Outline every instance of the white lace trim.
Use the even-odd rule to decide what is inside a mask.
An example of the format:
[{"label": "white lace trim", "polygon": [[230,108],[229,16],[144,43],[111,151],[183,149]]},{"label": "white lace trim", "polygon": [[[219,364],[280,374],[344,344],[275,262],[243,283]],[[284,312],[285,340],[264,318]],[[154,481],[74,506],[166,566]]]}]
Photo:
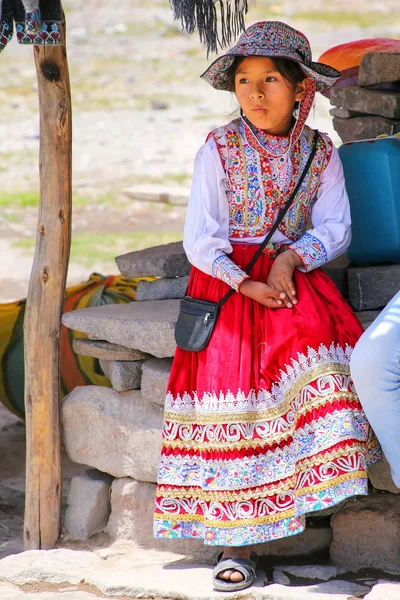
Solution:
[{"label": "white lace trim", "polygon": [[247,394],[240,390],[235,394],[229,391],[227,393],[205,392],[200,399],[197,392],[178,394],[175,398],[171,392],[167,392],[165,407],[165,411],[187,414],[195,412],[202,413],[219,413],[223,412],[236,413],[267,410],[278,406],[284,401],[286,396],[290,391],[305,374],[320,366],[337,365],[348,366],[353,349],[347,344],[344,350],[339,344],[332,343],[329,349],[322,343],[317,350],[308,347],[307,356],[299,352],[297,360],[291,358],[291,365],[285,365],[285,370],[280,370],[280,377],[276,383],[272,385],[271,390],[260,390],[257,394],[253,389]]}]

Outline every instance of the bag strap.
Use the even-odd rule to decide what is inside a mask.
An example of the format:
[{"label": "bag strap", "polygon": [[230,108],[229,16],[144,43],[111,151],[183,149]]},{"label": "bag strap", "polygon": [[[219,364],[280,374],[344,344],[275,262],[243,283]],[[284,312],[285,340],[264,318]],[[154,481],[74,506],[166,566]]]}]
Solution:
[{"label": "bag strap", "polygon": [[[281,223],[289,209],[311,165],[317,149],[318,134],[318,130],[315,130],[313,141],[312,149],[306,164],[302,173],[293,191],[280,212],[275,222],[264,240],[260,245],[257,251],[245,270],[248,275],[263,252],[264,249]],[[233,288],[218,302],[218,307],[222,307],[235,292]]]}]

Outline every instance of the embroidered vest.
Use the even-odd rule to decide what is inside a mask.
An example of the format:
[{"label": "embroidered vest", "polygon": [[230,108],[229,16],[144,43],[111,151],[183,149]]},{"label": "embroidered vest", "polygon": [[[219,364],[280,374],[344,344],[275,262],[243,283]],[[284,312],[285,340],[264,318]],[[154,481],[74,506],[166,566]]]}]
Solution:
[{"label": "embroidered vest", "polygon": [[[229,237],[233,239],[265,236],[271,227],[277,210],[283,205],[293,189],[306,163],[311,151],[313,132],[307,125],[290,153],[284,156],[275,158],[269,157],[258,137],[245,127],[242,119],[235,119],[229,123],[212,131],[208,137],[212,136],[216,143],[226,175],[225,188],[229,203],[230,218]],[[320,178],[329,161],[332,150],[319,135],[315,158],[285,218],[279,227],[279,231],[292,241],[296,241],[305,233],[312,207],[315,201]],[[273,153],[279,154],[279,148],[272,148]],[[288,143],[286,138],[276,138]]]}]

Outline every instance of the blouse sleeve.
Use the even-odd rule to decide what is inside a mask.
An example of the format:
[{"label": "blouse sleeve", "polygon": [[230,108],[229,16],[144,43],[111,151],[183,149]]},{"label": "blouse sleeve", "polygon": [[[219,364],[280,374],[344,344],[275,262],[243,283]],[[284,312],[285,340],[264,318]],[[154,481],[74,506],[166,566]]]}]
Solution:
[{"label": "blouse sleeve", "polygon": [[308,231],[296,242],[292,243],[289,247],[301,258],[303,265],[299,270],[307,272],[319,267],[335,258],[347,250],[351,240],[351,222],[349,201],[345,186],[343,168],[337,151],[333,146],[330,160],[322,175],[317,194],[317,198],[311,213],[313,228]]},{"label": "blouse sleeve", "polygon": [[248,278],[245,272],[232,262],[227,255],[232,252],[232,247],[229,241],[229,207],[224,185],[225,174],[216,144],[212,136],[200,149],[197,154],[195,160],[194,172],[189,199],[188,209],[184,232],[183,245],[189,260],[193,265],[202,271],[225,282],[237,291],[244,278]]}]

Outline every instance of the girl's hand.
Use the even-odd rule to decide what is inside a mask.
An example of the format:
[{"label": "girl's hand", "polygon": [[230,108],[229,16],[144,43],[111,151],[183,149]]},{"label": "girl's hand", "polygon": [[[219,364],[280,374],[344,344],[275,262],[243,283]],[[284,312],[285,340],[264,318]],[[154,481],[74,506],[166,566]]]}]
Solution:
[{"label": "girl's hand", "polygon": [[274,289],[285,294],[284,302],[286,307],[291,308],[296,304],[297,304],[296,291],[293,281],[293,273],[295,268],[302,265],[302,262],[296,253],[291,250],[286,250],[275,259],[268,278],[267,284]]},{"label": "girl's hand", "polygon": [[261,282],[252,281],[251,279],[246,279],[240,284],[239,289],[240,293],[252,299],[269,308],[278,308],[283,307],[283,302],[286,295],[280,291],[274,289],[268,285]]}]

